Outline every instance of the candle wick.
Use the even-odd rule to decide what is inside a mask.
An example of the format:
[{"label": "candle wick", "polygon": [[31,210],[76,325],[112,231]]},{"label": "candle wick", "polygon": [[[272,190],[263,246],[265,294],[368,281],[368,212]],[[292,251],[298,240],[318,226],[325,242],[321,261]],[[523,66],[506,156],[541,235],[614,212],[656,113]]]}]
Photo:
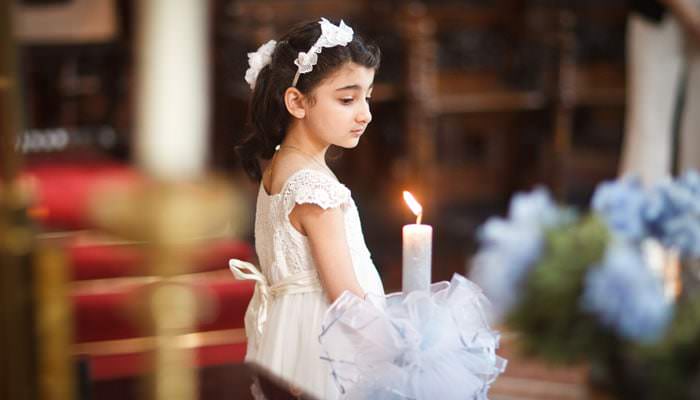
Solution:
[{"label": "candle wick", "polygon": [[422,213],[419,213],[417,216],[416,224],[420,225],[421,223],[422,217]]}]

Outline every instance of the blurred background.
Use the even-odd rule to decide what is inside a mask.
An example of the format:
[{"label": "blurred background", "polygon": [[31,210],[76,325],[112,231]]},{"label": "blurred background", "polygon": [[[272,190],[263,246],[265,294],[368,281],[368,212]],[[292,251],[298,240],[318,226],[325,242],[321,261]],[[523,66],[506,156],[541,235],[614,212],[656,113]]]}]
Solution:
[{"label": "blurred background", "polygon": [[[344,21],[382,48],[382,61],[372,100],[373,121],[356,150],[331,152],[331,167],[352,191],[361,214],[366,241],[388,291],[401,290],[401,227],[413,219],[401,200],[401,191],[409,188],[424,205],[426,222],[434,226],[433,281],[449,279],[453,273],[467,274],[478,228],[489,216],[505,213],[511,194],[543,183],[561,200],[585,206],[599,181],[616,177],[622,150],[625,109],[625,33],[630,4],[625,0],[366,0],[344,1],[306,0],[209,0],[206,12],[207,127],[199,135],[208,153],[203,175],[215,175],[233,188],[236,216],[190,249],[188,268],[168,273],[149,268],[149,242],[141,236],[121,233],[112,222],[100,222],[101,208],[119,208],[120,197],[104,193],[125,193],[149,185],[149,173],[137,161],[139,21],[145,20],[141,2],[134,0],[22,0],[11,2],[13,31],[4,31],[3,73],[0,77],[3,112],[4,223],[0,227],[7,243],[23,231],[29,237],[24,246],[4,248],[18,272],[35,265],[32,271],[3,276],[5,310],[25,310],[5,319],[5,343],[22,360],[21,348],[36,348],[46,335],[58,335],[67,347],[57,357],[69,358],[76,384],[69,390],[97,399],[140,394],[124,383],[149,371],[148,355],[155,347],[152,330],[136,318],[141,293],[163,275],[194,286],[206,304],[186,339],[195,365],[201,368],[235,364],[245,356],[243,316],[253,285],[235,281],[226,268],[229,257],[255,261],[251,228],[257,185],[244,176],[233,151],[234,142],[244,131],[249,89],[243,78],[247,65],[247,54],[296,23],[325,17]],[[491,391],[494,399],[588,399],[586,367],[559,368],[529,360],[512,351],[515,335],[506,331],[502,355],[512,360],[508,370]],[[53,371],[51,362],[26,362],[25,369],[4,365],[5,378],[32,381],[38,371]],[[66,273],[43,286],[37,284],[37,259],[60,266]],[[199,391],[228,394],[226,374],[201,380]],[[41,311],[63,316],[50,326],[67,332],[41,331]],[[60,308],[46,311],[45,300]],[[198,200],[197,206],[206,210],[210,203]],[[150,211],[132,211],[144,217]],[[232,218],[222,210],[221,219]]]}]

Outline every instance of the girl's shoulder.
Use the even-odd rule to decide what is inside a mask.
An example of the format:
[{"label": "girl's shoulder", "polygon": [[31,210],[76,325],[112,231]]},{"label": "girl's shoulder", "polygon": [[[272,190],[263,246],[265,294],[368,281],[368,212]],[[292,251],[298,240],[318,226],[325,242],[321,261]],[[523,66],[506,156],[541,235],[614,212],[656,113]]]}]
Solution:
[{"label": "girl's shoulder", "polygon": [[288,176],[279,193],[285,204],[285,208],[289,211],[298,204],[313,204],[325,209],[333,208],[349,204],[351,197],[350,190],[327,172],[307,167],[294,171]]},{"label": "girl's shoulder", "polygon": [[262,183],[266,192],[272,195],[281,193],[289,180],[302,170],[309,169],[308,165],[308,161],[303,158],[292,155],[284,155],[280,158],[277,153],[264,171],[262,177]]}]

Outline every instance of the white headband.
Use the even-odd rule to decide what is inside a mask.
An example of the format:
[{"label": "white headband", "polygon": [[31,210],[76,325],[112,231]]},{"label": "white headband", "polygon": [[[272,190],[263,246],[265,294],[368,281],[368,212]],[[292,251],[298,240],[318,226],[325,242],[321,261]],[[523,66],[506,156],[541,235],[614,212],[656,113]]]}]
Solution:
[{"label": "white headband", "polygon": [[296,87],[300,74],[311,72],[318,59],[318,55],[324,47],[329,48],[337,46],[345,46],[352,41],[354,33],[352,28],[346,25],[342,19],[338,26],[334,25],[324,17],[319,22],[322,31],[320,36],[307,52],[299,52],[297,58],[294,62],[298,68],[291,86]]},{"label": "white headband", "polygon": [[[321,26],[321,35],[307,52],[299,52],[297,58],[294,62],[298,68],[293,79],[292,86],[296,87],[299,78],[301,74],[311,72],[318,60],[318,56],[321,52],[322,48],[329,48],[337,46],[345,46],[352,41],[354,33],[353,29],[346,25],[342,19],[338,26],[334,25],[324,17],[318,22]],[[249,65],[245,75],[245,79],[252,89],[254,89],[256,80],[262,68],[269,64],[277,42],[272,39],[258,48],[257,52],[248,53]]]}]

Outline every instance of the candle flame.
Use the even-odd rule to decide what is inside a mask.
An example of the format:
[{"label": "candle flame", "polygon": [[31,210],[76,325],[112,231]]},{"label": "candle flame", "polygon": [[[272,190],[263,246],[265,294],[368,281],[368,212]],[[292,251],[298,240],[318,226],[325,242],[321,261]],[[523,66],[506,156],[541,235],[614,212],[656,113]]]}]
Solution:
[{"label": "candle flame", "polygon": [[409,192],[407,191],[403,191],[403,196],[406,203],[413,213],[417,216],[423,215],[422,214],[422,208],[421,204],[417,202],[413,195]]}]

